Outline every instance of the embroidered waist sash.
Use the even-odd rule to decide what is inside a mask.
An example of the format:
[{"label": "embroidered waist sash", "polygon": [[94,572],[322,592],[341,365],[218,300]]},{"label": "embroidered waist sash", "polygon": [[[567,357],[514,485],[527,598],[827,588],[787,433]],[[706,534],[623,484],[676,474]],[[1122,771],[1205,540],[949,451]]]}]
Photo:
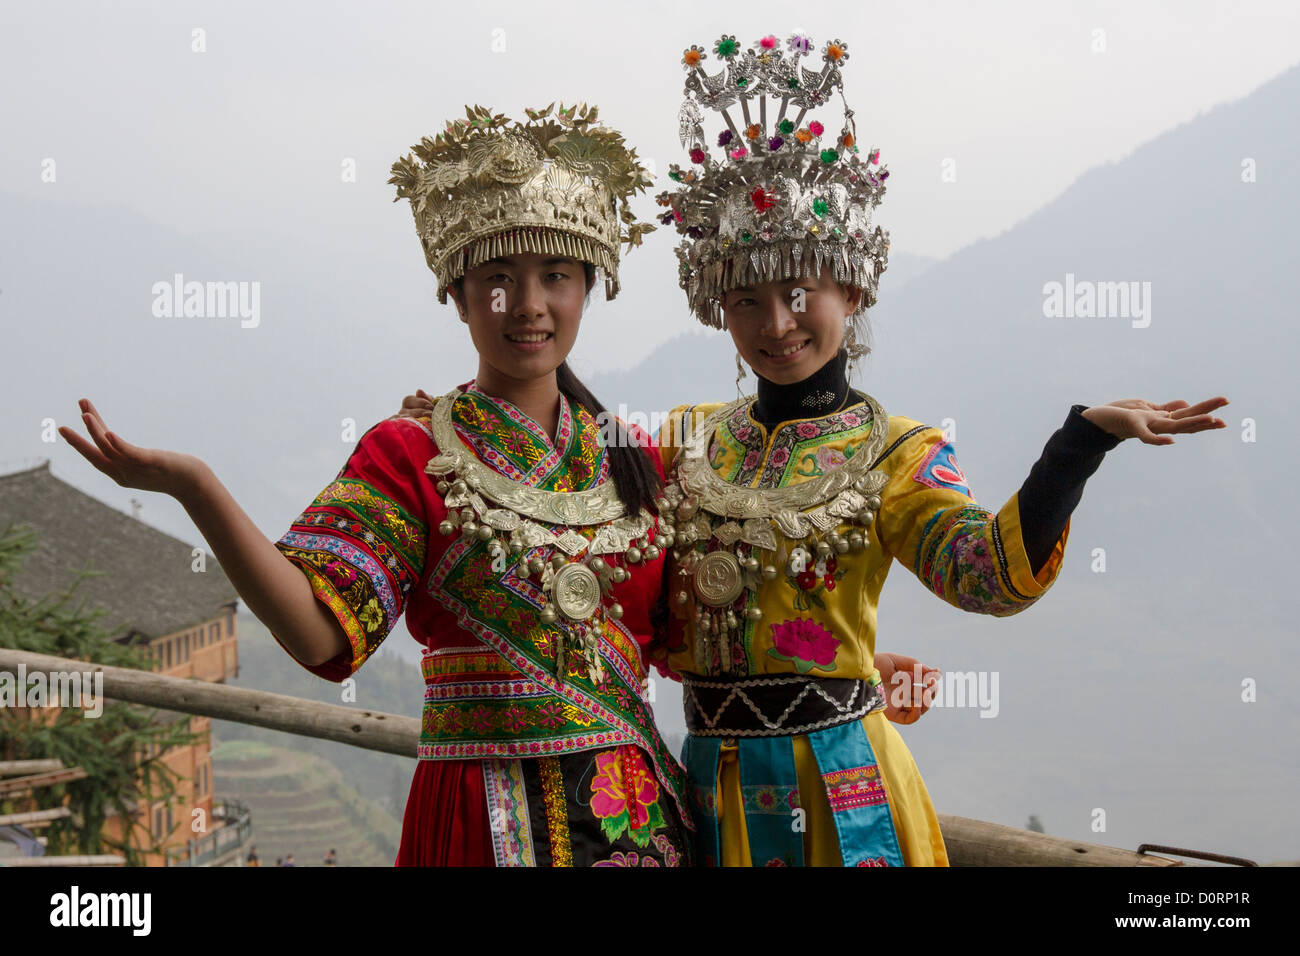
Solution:
[{"label": "embroidered waist sash", "polygon": [[810,733],[856,720],[886,706],[881,682],[837,678],[818,678],[799,675],[771,675],[731,680],[707,680],[684,674],[683,691],[686,724],[691,735],[703,737],[744,737],[785,736]]},{"label": "embroidered waist sash", "polygon": [[[421,737],[417,755],[421,759],[545,756],[624,743],[645,744],[631,728],[601,718],[607,710],[604,700],[573,687],[573,702],[558,696],[550,686],[515,669],[497,653],[487,648],[444,648],[423,658],[421,666],[426,685]],[[633,700],[612,711],[629,724],[628,711],[635,711]]]}]

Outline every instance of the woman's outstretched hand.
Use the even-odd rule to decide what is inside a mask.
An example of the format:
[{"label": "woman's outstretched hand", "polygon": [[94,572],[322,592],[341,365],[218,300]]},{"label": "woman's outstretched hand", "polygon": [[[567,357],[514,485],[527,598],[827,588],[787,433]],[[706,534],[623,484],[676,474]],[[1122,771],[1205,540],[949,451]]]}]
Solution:
[{"label": "woman's outstretched hand", "polygon": [[57,431],[94,466],[123,487],[159,492],[179,497],[193,485],[204,463],[195,456],[165,450],[140,448],[129,443],[109,430],[94,405],[87,398],[79,401],[83,422],[95,444],[89,442],[69,426],[61,426]]},{"label": "woman's outstretched hand", "polygon": [[401,407],[397,413],[398,417],[424,417],[430,414],[434,406],[434,400],[421,389],[417,389],[417,394],[405,396]]},{"label": "woman's outstretched hand", "polygon": [[1082,412],[1083,416],[1112,435],[1122,439],[1135,437],[1148,444],[1163,445],[1174,444],[1174,439],[1169,435],[1225,428],[1227,423],[1209,413],[1228,404],[1229,400],[1220,396],[1189,406],[1186,401],[1178,400],[1157,405],[1140,399],[1128,399],[1088,408]]},{"label": "woman's outstretched hand", "polygon": [[107,429],[101,415],[88,399],[78,402],[93,444],[68,426],[59,427],[59,433],[94,466],[121,486],[169,494],[183,505],[241,598],[291,654],[309,668],[332,660],[349,648],[349,638],[329,606],[317,599],[307,578],[258,528],[203,461],[192,455],[134,446]]}]

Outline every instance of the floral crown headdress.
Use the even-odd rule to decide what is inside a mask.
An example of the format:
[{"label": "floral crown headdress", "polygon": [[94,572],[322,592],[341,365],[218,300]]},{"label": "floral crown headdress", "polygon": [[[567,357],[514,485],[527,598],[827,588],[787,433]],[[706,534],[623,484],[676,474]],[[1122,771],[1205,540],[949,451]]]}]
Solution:
[{"label": "floral crown headdress", "polygon": [[[721,297],[727,290],[763,282],[817,275],[829,267],[835,279],[863,291],[855,316],[876,303],[879,277],[887,266],[888,231],[871,225],[872,211],[882,200],[889,171],[879,165],[879,150],[860,151],[852,111],[844,100],[840,68],[848,59],[848,46],[836,38],[823,46],[821,71],[809,69],[799,61],[814,49],[811,38],[795,33],[783,43],[769,34],[744,51],[734,36],[724,35],[712,47],[725,69],[711,77],[702,66],[708,54],[696,44],[685,51],[681,62],[687,71],[684,100],[679,115],[681,145],[689,149],[690,167],[671,166],[668,176],[682,187],[655,197],[661,206],[670,207],[660,220],[686,238],[677,248],[680,282],[695,316],[706,325],[722,329]],[[827,103],[837,91],[845,108],[839,134],[829,132],[820,120],[804,118]],[[721,157],[711,156],[703,128],[704,106],[720,113],[725,125],[716,139]],[[744,121],[738,125],[727,109],[738,103]]]},{"label": "floral crown headdress", "polygon": [[409,199],[427,264],[437,277],[439,302],[446,304],[448,287],[469,270],[492,258],[527,252],[568,256],[590,263],[604,274],[607,300],[617,295],[620,242],[636,246],[655,225],[637,222],[628,203],[629,197],[651,185],[653,180],[617,131],[597,124],[597,108],[582,104],[553,111],[554,102],[544,109],[524,109],[529,121],[520,123],[480,106],[466,107],[466,119],[446,123],[446,129],[433,139],[426,137],[411,148],[418,160],[409,155],[394,162],[388,182],[398,187],[395,201]]}]

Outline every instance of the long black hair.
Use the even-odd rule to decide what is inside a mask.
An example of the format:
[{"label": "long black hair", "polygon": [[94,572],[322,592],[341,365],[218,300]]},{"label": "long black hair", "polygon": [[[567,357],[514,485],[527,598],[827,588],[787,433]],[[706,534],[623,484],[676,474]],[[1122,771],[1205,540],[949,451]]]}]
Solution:
[{"label": "long black hair", "polygon": [[[663,487],[663,481],[650,456],[653,452],[629,433],[624,423],[612,416],[569,367],[566,360],[556,368],[557,387],[569,402],[581,405],[601,423],[600,439],[607,449],[610,474],[618,494],[630,514],[634,514],[642,507],[653,514],[657,513],[655,501]],[[588,300],[596,277],[595,265],[583,261]],[[452,285],[463,295],[463,278],[457,278]]]},{"label": "long black hair", "polygon": [[643,506],[652,513],[658,512],[654,502],[662,489],[662,480],[641,443],[628,432],[624,424],[608,412],[568,366],[566,361],[556,368],[557,383],[560,390],[570,402],[582,405],[602,423],[608,423],[601,428],[601,439],[606,445],[611,476],[620,498],[630,513],[634,513]]}]

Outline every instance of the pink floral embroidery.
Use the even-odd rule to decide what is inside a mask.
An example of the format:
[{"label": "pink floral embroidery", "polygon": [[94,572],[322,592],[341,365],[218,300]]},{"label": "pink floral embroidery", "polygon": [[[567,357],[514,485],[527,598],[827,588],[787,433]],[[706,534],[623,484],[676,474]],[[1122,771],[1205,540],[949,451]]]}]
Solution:
[{"label": "pink floral embroidery", "polygon": [[356,582],[357,574],[354,568],[345,562],[331,558],[324,563],[330,580],[338,586],[348,586]]},{"label": "pink floral embroidery", "polygon": [[807,673],[813,669],[832,671],[836,668],[834,662],[840,642],[829,630],[810,619],[795,619],[772,625],[771,630],[774,646],[767,653],[775,658],[794,662],[799,673]]},{"label": "pink floral embroidery", "polygon": [[772,453],[770,457],[770,465],[777,467],[783,467],[789,459],[789,450],[785,448],[777,448]]},{"label": "pink floral embroidery", "polygon": [[751,450],[746,456],[743,462],[743,467],[747,470],[751,470],[757,467],[759,460],[759,450]]},{"label": "pink floral embroidery", "polygon": [[473,731],[480,734],[486,734],[490,732],[494,729],[493,713],[486,706],[478,706],[469,714],[470,726]]},{"label": "pink floral embroidery", "polygon": [[796,425],[796,434],[802,438],[809,438],[817,436],[818,432],[817,426],[808,422],[803,422]]},{"label": "pink floral embroidery", "polygon": [[527,712],[524,708],[517,706],[510,706],[502,713],[502,725],[504,729],[514,733],[520,733],[528,727]]},{"label": "pink floral embroidery", "polygon": [[815,455],[815,460],[819,469],[824,472],[832,470],[844,464],[847,459],[841,450],[826,446],[816,448]]},{"label": "pink floral embroidery", "polygon": [[855,427],[861,424],[862,420],[857,414],[850,412],[845,412],[841,417],[842,422],[849,427]]},{"label": "pink floral embroidery", "polygon": [[997,576],[992,556],[983,537],[975,537],[966,548],[959,547],[966,542],[954,542],[954,551],[960,550],[958,596],[963,609],[978,609],[984,607],[988,595],[993,591],[988,582],[997,582]]},{"label": "pink floral embroidery", "polygon": [[[597,774],[593,782],[593,794],[591,804],[594,813],[601,818],[616,816],[628,809],[629,790],[624,780],[618,750],[610,750],[596,756]],[[628,759],[633,779],[631,788],[639,805],[647,807],[658,799],[658,786],[653,775],[649,773],[638,751],[633,750]]]},{"label": "pink floral embroidery", "polygon": [[515,455],[521,456],[525,454],[529,446],[522,433],[517,431],[510,431],[502,439],[502,445],[505,450]]},{"label": "pink floral embroidery", "polygon": [[592,781],[591,809],[594,815],[601,819],[602,828],[611,843],[626,830],[637,845],[644,847],[649,844],[652,831],[663,826],[665,822],[659,803],[659,786],[654,775],[646,765],[639,750],[633,747],[621,747],[596,754],[596,773]]},{"label": "pink floral embroidery", "polygon": [[561,727],[564,723],[562,705],[557,702],[542,705],[538,710],[540,722],[544,727],[551,729]]},{"label": "pink floral embroidery", "polygon": [[489,420],[489,415],[471,401],[461,402],[457,401],[455,409],[461,419],[472,429],[484,429]]}]

